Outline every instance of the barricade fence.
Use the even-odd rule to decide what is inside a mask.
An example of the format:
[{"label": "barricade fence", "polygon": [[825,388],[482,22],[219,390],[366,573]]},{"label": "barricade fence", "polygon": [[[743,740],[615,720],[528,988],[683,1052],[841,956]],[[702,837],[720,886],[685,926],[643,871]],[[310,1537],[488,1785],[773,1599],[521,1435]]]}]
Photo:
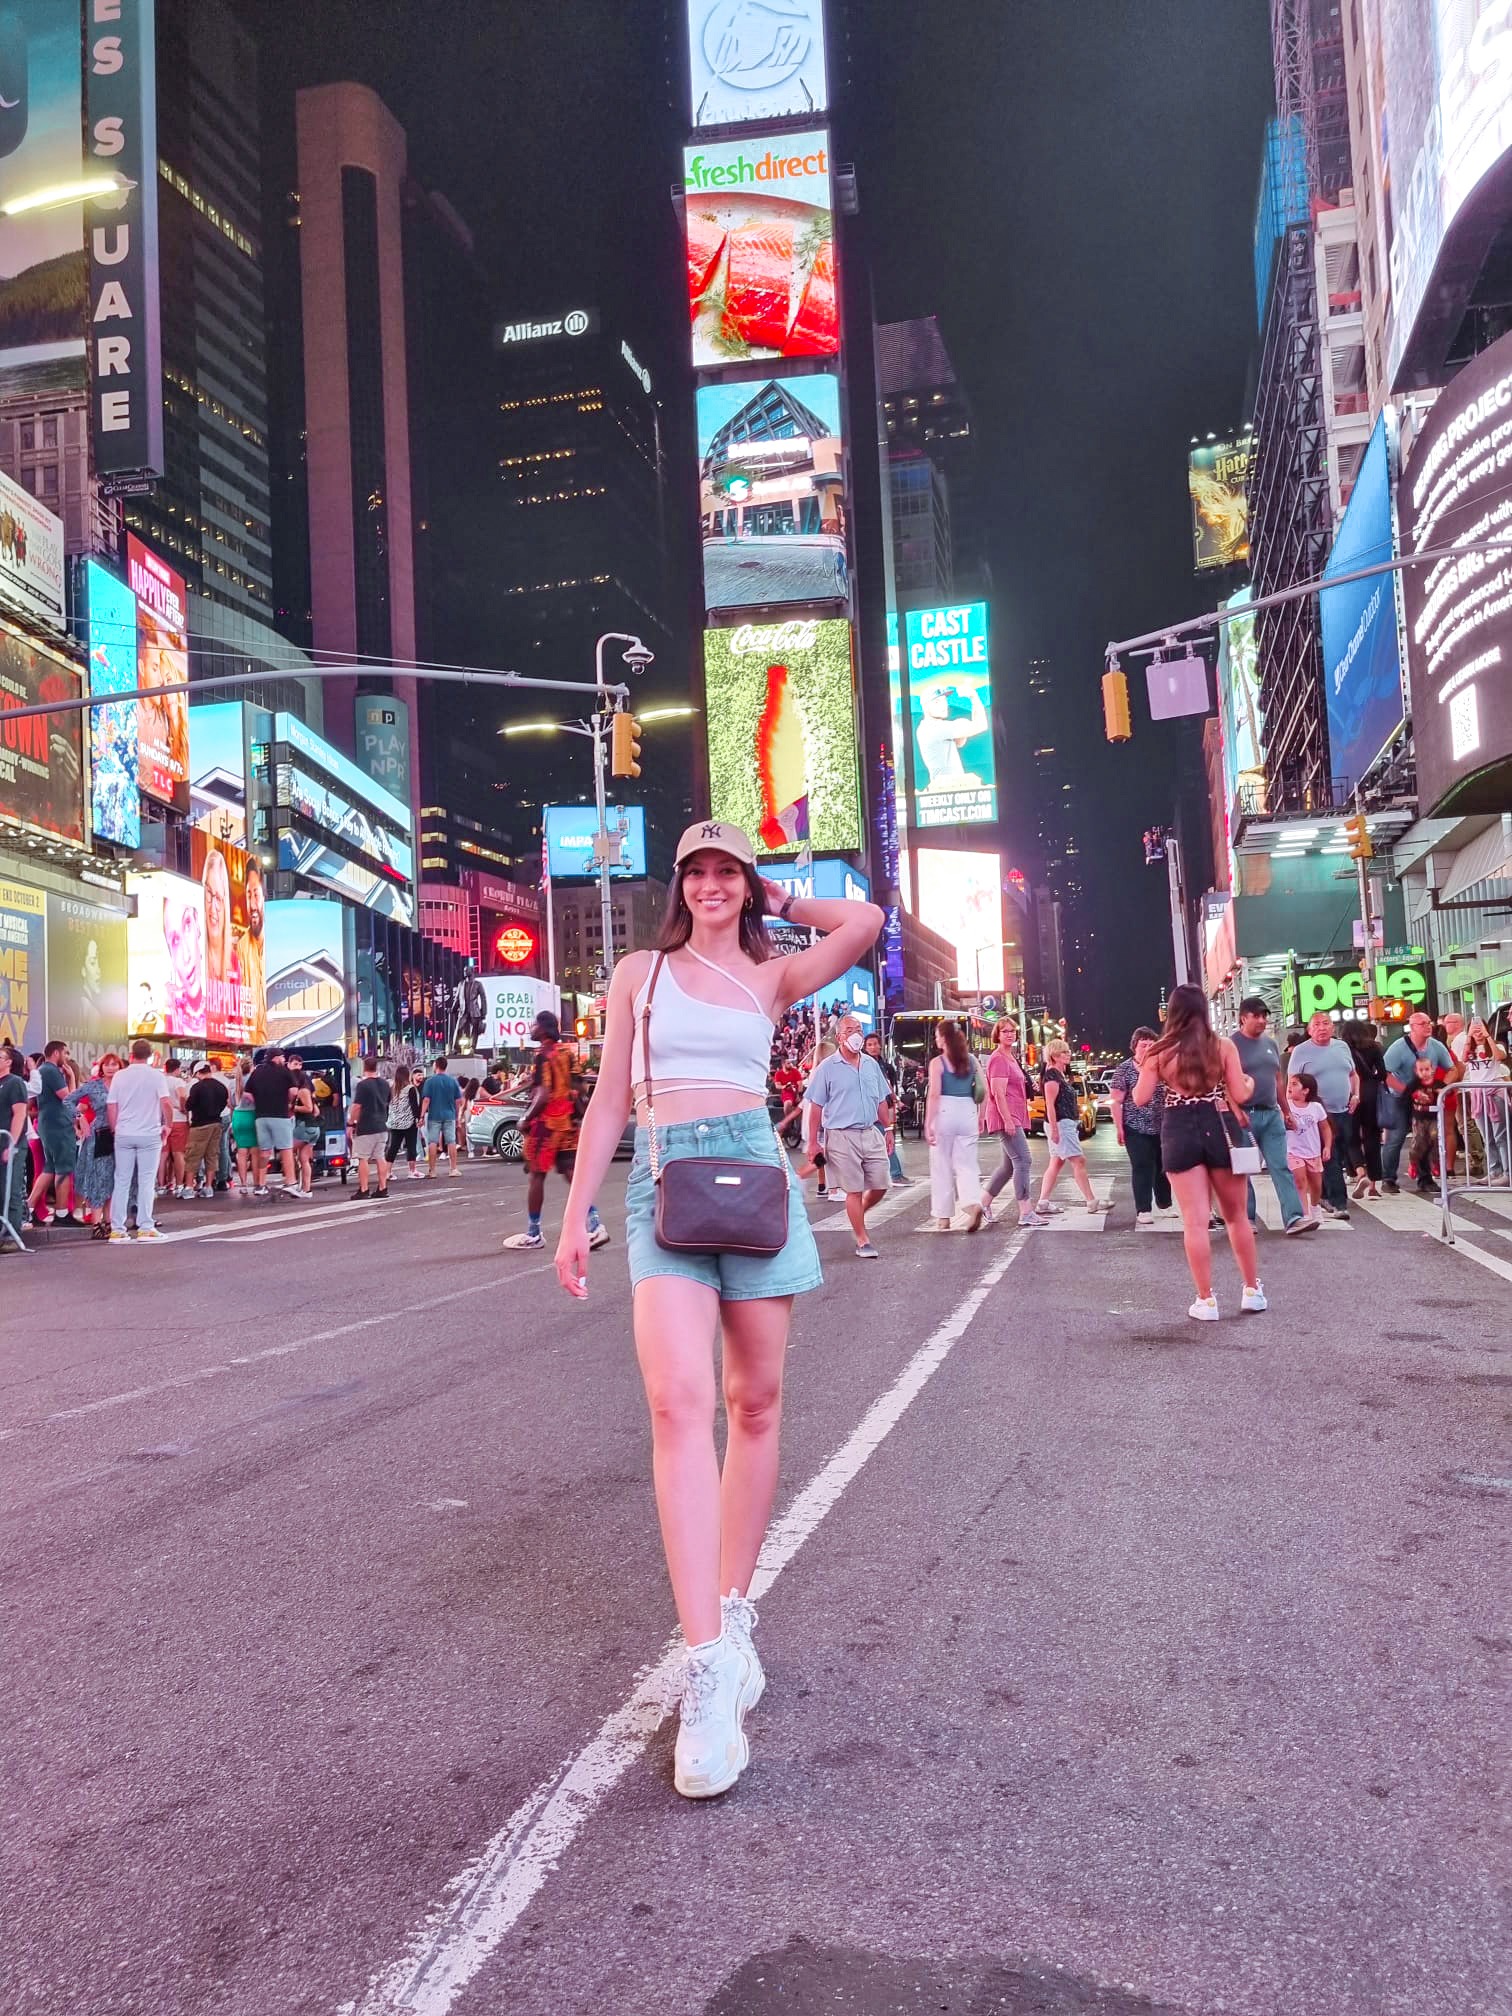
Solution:
[{"label": "barricade fence", "polygon": [[[1512,1198],[1512,1082],[1480,1084],[1462,1081],[1442,1091],[1433,1108],[1439,1178],[1438,1184],[1442,1239],[1454,1244],[1452,1203],[1455,1198],[1486,1196]],[[1459,1154],[1464,1158],[1464,1179],[1459,1176]]]}]

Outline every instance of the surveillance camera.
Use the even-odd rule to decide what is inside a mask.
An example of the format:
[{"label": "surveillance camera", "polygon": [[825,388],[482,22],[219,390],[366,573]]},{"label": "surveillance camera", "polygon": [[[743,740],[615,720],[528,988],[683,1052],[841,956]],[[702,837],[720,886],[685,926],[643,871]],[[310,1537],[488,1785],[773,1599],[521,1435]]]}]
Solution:
[{"label": "surveillance camera", "polygon": [[655,654],[641,642],[637,641],[630,646],[623,655],[623,660],[637,674],[643,673],[648,666],[654,662]]}]

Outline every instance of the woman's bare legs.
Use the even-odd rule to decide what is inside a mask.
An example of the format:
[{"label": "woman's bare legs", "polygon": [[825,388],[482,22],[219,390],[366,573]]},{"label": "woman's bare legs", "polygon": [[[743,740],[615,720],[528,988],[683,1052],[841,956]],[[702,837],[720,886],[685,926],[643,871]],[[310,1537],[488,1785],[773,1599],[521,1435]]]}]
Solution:
[{"label": "woman's bare legs", "polygon": [[[1169,1181],[1181,1214],[1184,1246],[1198,1300],[1206,1300],[1212,1294],[1212,1275],[1209,1224],[1212,1201],[1207,1167],[1198,1168],[1170,1174]],[[1244,1214],[1246,1208],[1241,1182],[1240,1213]]]},{"label": "woman's bare legs", "polygon": [[1230,1171],[1209,1171],[1212,1189],[1224,1220],[1231,1249],[1246,1287],[1252,1289],[1258,1286],[1258,1267],[1254,1229],[1247,1217],[1247,1179]]},{"label": "woman's bare legs", "polygon": [[721,1635],[720,1573],[721,1483],[714,1441],[715,1395],[713,1341],[720,1310],[715,1290],[683,1277],[661,1276],[642,1281],[633,1292],[636,1347],[651,1416],[655,1494],[664,1547],[679,1621],[688,1645],[705,1644]]},{"label": "woman's bare legs", "polygon": [[720,1317],[723,1333],[723,1379],[728,1431],[721,1485],[719,1593],[747,1593],[768,1525],[778,1477],[782,1388],[792,1300],[791,1296],[721,1304]]},{"label": "woman's bare legs", "polygon": [[1072,1172],[1075,1183],[1085,1202],[1089,1205],[1094,1205],[1097,1201],[1084,1158],[1078,1156],[1069,1159],[1068,1165]]},{"label": "woman's bare legs", "polygon": [[1064,1166],[1062,1159],[1052,1149],[1044,1176],[1038,1201],[1038,1207],[1042,1209],[1051,1196]]}]

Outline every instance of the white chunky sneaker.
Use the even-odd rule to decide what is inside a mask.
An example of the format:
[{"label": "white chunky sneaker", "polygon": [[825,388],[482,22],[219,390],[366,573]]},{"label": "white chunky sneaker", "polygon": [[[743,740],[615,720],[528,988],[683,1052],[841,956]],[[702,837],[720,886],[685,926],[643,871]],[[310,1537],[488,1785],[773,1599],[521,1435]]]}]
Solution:
[{"label": "white chunky sneaker", "polygon": [[1216,1297],[1210,1296],[1205,1298],[1198,1298],[1189,1306],[1188,1315],[1194,1320],[1202,1322],[1215,1322],[1221,1319]]},{"label": "white chunky sneaker", "polygon": [[762,1697],[765,1685],[764,1671],[754,1645],[753,1632],[759,1620],[757,1611],[748,1598],[733,1590],[722,1598],[722,1618],[726,1637],[731,1638],[746,1656],[750,1670],[743,1697],[744,1713],[754,1709]]},{"label": "white chunky sneaker", "polygon": [[1261,1283],[1257,1282],[1254,1287],[1245,1287],[1240,1308],[1245,1313],[1261,1313],[1267,1311],[1268,1305]]},{"label": "white chunky sneaker", "polygon": [[748,1762],[749,1750],[743,1730],[744,1698],[749,1682],[749,1664],[745,1654],[727,1630],[718,1639],[689,1649],[683,1678],[674,1772],[675,1789],[684,1797],[696,1799],[716,1797],[733,1786]]}]

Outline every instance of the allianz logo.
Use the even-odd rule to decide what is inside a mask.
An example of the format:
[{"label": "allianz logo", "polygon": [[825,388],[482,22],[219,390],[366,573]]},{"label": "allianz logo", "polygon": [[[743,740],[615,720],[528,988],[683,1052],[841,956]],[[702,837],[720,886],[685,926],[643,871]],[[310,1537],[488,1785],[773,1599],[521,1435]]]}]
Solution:
[{"label": "allianz logo", "polygon": [[548,321],[523,321],[500,326],[497,340],[501,345],[562,335],[579,336],[587,332],[590,326],[590,317],[584,310],[570,312],[560,319]]}]

